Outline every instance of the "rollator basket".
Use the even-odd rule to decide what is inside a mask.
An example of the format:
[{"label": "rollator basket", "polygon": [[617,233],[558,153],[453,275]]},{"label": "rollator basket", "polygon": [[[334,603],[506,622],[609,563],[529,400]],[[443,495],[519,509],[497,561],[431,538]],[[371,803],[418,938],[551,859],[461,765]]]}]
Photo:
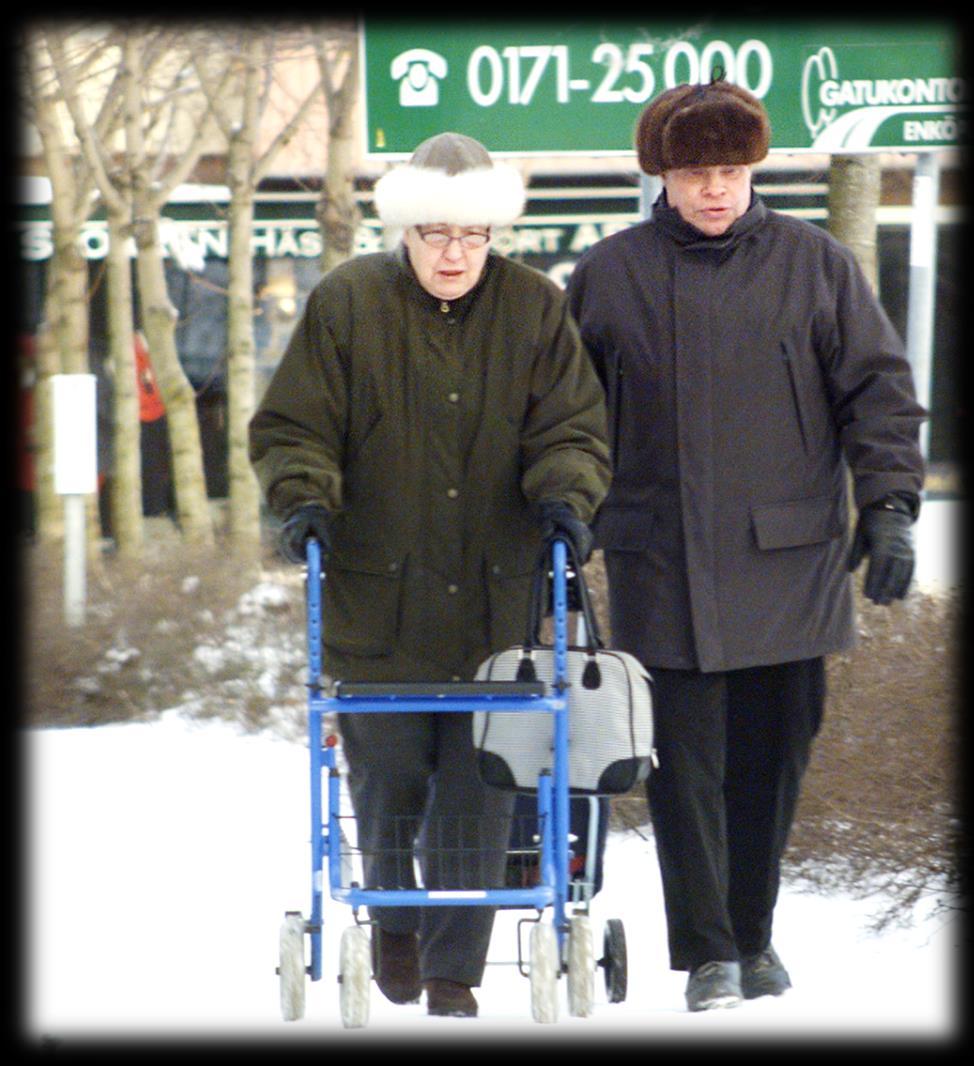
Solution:
[{"label": "rollator basket", "polygon": [[[571,580],[576,606],[585,622],[586,645],[569,647],[567,654],[568,744],[568,775],[571,794],[623,794],[648,776],[653,754],[652,680],[646,668],[631,654],[604,648],[579,561],[573,557]],[[553,726],[550,717],[495,711],[474,711],[473,734],[481,777],[489,785],[519,792],[535,792],[539,773],[552,767],[554,752]],[[548,594],[547,554],[536,572],[525,643],[494,654],[479,666],[476,678],[483,681],[540,680],[550,686],[554,679],[554,648],[539,641],[540,621]]]}]

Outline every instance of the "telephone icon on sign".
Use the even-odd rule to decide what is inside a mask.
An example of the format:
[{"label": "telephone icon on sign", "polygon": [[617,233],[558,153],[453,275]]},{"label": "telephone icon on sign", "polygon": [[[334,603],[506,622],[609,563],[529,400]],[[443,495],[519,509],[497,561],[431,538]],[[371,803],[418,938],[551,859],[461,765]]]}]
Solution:
[{"label": "telephone icon on sign", "polygon": [[392,60],[390,68],[391,77],[400,82],[400,106],[407,107],[435,106],[438,102],[438,80],[446,76],[448,68],[446,60],[439,54],[428,49],[414,48],[401,53]]}]

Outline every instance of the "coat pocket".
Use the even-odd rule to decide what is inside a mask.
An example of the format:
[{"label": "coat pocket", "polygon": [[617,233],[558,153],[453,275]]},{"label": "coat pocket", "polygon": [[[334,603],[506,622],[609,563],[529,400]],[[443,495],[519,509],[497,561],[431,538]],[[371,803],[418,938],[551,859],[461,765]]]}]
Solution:
[{"label": "coat pocket", "polygon": [[770,550],[802,546],[825,542],[842,536],[844,532],[839,501],[830,496],[810,498],[776,503],[752,505],[751,510],[752,523],[758,547],[763,550]]},{"label": "coat pocket", "polygon": [[370,657],[386,656],[392,653],[399,627],[402,564],[376,552],[351,553],[334,557],[327,564],[323,598],[323,644],[346,654]]}]

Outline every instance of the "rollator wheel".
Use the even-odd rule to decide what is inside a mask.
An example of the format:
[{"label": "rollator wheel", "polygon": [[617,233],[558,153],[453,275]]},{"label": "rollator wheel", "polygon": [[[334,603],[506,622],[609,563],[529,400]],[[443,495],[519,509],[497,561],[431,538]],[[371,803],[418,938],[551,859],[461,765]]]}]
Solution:
[{"label": "rollator wheel", "polygon": [[371,948],[369,938],[360,926],[349,926],[343,932],[340,944],[339,974],[340,990],[340,1013],[344,1028],[358,1028],[366,1026],[369,1019],[371,971]]},{"label": "rollator wheel", "polygon": [[568,993],[569,1015],[577,1017],[588,1017],[592,1013],[594,1001],[594,984],[595,964],[592,933],[590,919],[585,915],[574,915],[570,921],[568,943]]},{"label": "rollator wheel", "polygon": [[557,978],[560,970],[559,952],[556,932],[553,925],[539,920],[531,929],[530,940],[530,977],[532,1016],[535,1021],[541,1023],[552,1023],[558,1020]]},{"label": "rollator wheel", "polygon": [[605,923],[603,948],[604,954],[601,963],[604,969],[605,986],[609,1002],[616,1003],[624,1001],[627,994],[628,972],[626,939],[623,923],[618,919],[610,919]]},{"label": "rollator wheel", "polygon": [[300,1020],[305,1014],[305,987],[306,973],[304,949],[305,923],[301,913],[287,912],[280,930],[280,964],[278,970],[280,978],[280,1003],[282,1016],[285,1021]]}]

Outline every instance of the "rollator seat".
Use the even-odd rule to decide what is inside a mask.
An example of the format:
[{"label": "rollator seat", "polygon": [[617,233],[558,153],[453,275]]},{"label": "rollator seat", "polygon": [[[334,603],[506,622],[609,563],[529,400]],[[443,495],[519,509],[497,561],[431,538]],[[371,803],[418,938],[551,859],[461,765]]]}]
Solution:
[{"label": "rollator seat", "polygon": [[519,698],[542,697],[546,695],[546,685],[543,681],[427,682],[347,682],[337,681],[334,688],[335,698],[418,698],[429,699],[465,697],[492,698]]}]

